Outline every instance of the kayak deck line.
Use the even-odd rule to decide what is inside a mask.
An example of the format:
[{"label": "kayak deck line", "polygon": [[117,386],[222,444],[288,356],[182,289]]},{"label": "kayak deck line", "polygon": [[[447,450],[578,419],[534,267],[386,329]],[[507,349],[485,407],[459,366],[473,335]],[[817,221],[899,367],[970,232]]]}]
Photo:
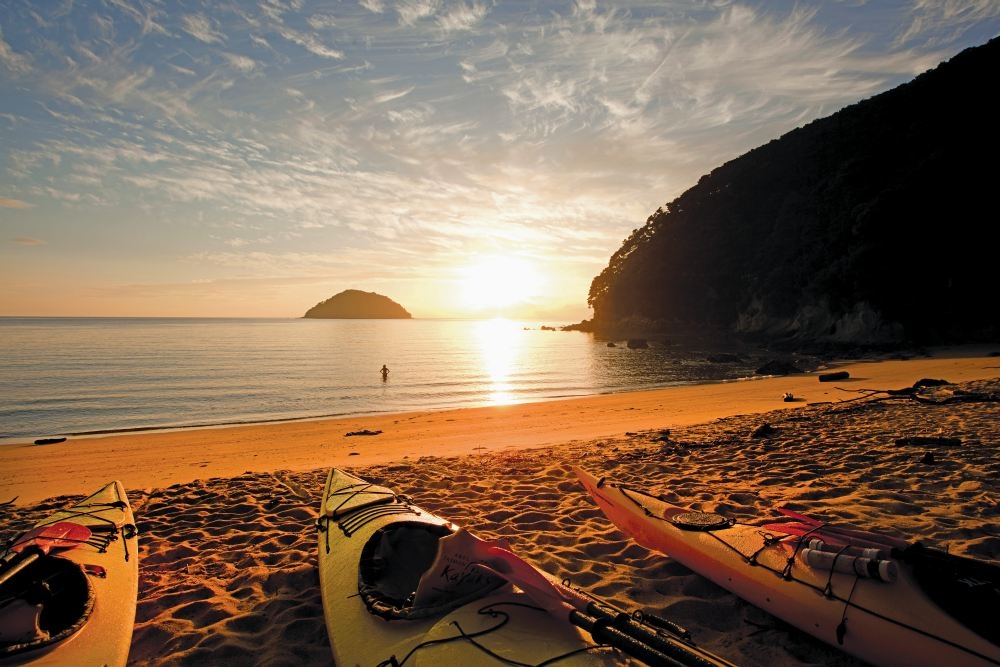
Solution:
[{"label": "kayak deck line", "polygon": [[[128,540],[138,535],[138,530],[135,524],[116,520],[102,515],[109,510],[118,510],[125,517],[125,512],[130,506],[126,499],[122,498],[122,490],[118,484],[112,484],[105,488],[113,488],[116,500],[108,502],[87,502],[88,498],[72,506],[59,511],[37,524],[35,528],[54,525],[62,522],[79,523],[75,520],[83,519],[88,520],[86,526],[92,534],[85,542],[102,553],[106,552],[112,543],[122,539],[124,561],[128,562],[131,557],[128,548]],[[15,538],[9,548],[16,548],[18,539],[23,539],[23,535]],[[98,522],[92,525],[89,521]]]},{"label": "kayak deck line", "polygon": [[[389,505],[361,508],[342,515],[335,523],[347,538],[352,536],[367,524],[379,518],[399,514],[418,514],[410,505],[403,503],[398,505]],[[333,517],[324,515],[317,518],[317,527],[321,530],[327,530],[330,524],[334,521]]]},{"label": "kayak deck line", "polygon": [[[490,603],[478,609],[476,613],[491,619],[500,619],[497,623],[489,627],[470,633],[465,631],[458,620],[451,622],[457,634],[447,637],[422,641],[414,646],[400,659],[393,655],[377,663],[376,667],[402,667],[420,650],[455,642],[467,642],[481,652],[499,661],[510,664],[510,661],[477,640],[498,632],[508,625],[512,619],[512,614],[499,608],[508,607],[536,612],[540,614],[547,614],[546,610],[535,605],[509,601]],[[609,645],[595,644],[548,658],[538,665],[546,665],[559,662],[579,653],[613,648]]]}]

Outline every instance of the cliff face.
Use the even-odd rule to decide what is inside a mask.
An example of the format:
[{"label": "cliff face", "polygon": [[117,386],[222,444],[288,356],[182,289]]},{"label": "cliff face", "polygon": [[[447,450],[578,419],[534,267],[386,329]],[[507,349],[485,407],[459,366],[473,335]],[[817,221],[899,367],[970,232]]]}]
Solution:
[{"label": "cliff face", "polygon": [[367,292],[350,289],[342,292],[310,308],[305,314],[304,318],[351,319],[408,319],[412,317],[402,306],[385,296],[372,292]]},{"label": "cliff face", "polygon": [[1000,332],[1000,310],[984,294],[995,281],[995,246],[988,240],[996,223],[994,160],[1000,145],[991,90],[1000,61],[1000,38],[966,51],[904,85],[801,127],[710,172],[695,186],[650,216],[643,227],[635,230],[592,283],[588,302],[593,308],[595,329],[712,327],[765,339],[856,343],[917,342],[926,344],[996,339]]}]

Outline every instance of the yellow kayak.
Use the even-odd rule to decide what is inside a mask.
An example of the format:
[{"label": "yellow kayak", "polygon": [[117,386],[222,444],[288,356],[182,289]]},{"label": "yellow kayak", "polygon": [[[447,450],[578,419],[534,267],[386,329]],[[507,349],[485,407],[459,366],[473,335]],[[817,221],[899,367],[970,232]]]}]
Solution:
[{"label": "yellow kayak", "polygon": [[8,543],[0,554],[0,665],[125,665],[129,653],[138,593],[138,538],[131,507],[121,482],[114,481],[77,503],[54,513]]},{"label": "yellow kayak", "polygon": [[693,645],[680,629],[664,620],[628,615],[562,583],[517,557],[501,543],[487,542],[420,508],[411,499],[335,468],[328,475],[317,525],[319,574],[326,625],[337,667],[545,664],[572,665],[693,665],[699,667],[732,667],[729,663]]}]

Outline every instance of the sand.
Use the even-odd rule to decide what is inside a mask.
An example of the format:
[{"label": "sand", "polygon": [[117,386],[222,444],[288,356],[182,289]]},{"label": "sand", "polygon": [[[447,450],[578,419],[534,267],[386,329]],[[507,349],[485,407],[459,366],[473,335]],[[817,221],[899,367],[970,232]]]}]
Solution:
[{"label": "sand", "polygon": [[[1000,561],[1000,459],[1000,402],[967,399],[1000,395],[1000,360],[979,349],[937,351],[933,357],[836,364],[851,377],[827,384],[811,374],[490,408],[72,439],[64,444],[0,447],[0,501],[20,496],[6,509],[3,538],[115,477],[127,486],[140,530],[140,595],[129,665],[331,665],[318,584],[314,525],[327,468],[338,466],[409,495],[418,504],[486,538],[505,538],[523,558],[621,607],[651,611],[687,626],[698,644],[739,665],[857,665],[857,661],[767,615],[661,555],[646,551],[617,530],[585,495],[571,471],[572,464],[665,494],[676,503],[753,520],[773,515],[777,506],[826,515],[985,560]],[[931,403],[885,392],[909,387],[925,377],[954,383],[924,390]],[[764,423],[770,426],[767,437],[752,436]]]}]

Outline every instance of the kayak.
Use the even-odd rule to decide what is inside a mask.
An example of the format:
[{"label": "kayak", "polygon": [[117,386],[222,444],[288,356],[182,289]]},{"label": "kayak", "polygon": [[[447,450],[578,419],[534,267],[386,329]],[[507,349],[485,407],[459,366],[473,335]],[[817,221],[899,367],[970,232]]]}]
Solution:
[{"label": "kayak", "polygon": [[696,665],[700,667],[732,667],[728,662],[694,645],[682,627],[654,616],[624,613],[537,569],[510,551],[505,543],[483,540],[414,504],[412,499],[335,468],[328,473],[317,526],[319,575],[325,620],[336,666],[540,664],[554,662],[560,665]]},{"label": "kayak", "polygon": [[752,526],[715,513],[698,512],[675,506],[645,491],[599,478],[578,468],[578,478],[600,508],[617,527],[645,547],[664,554],[756,606],[815,637],[871,664],[889,666],[1000,665],[1000,626],[994,621],[1000,600],[1000,567],[990,563],[957,556],[886,535],[781,509],[781,521]]},{"label": "kayak", "polygon": [[130,647],[138,594],[138,536],[131,507],[121,482],[113,481],[88,497],[67,508],[56,511],[29,530],[13,538],[0,553],[0,665],[125,665]]}]

